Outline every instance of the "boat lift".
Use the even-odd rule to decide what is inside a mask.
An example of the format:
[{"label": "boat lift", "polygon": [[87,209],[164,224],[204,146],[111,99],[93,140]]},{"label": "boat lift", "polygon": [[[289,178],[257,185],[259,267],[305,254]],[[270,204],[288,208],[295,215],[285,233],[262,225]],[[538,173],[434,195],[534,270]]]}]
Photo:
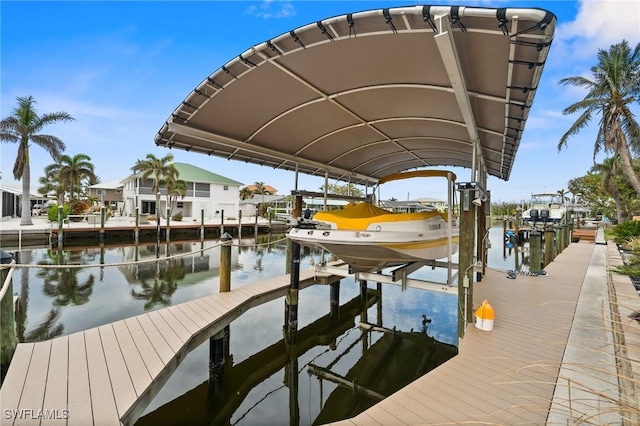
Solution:
[{"label": "boat lift", "polygon": [[[338,260],[334,262],[323,262],[314,266],[316,274],[329,274],[349,278],[353,278],[358,281],[372,281],[385,284],[400,285],[403,291],[410,287],[418,289],[427,290],[443,293],[457,294],[457,288],[449,283],[440,283],[421,279],[409,278],[410,274],[425,266],[438,267],[457,267],[457,264],[440,261],[424,261],[408,263],[393,269],[388,273],[376,272],[350,272],[348,264]],[[452,276],[453,283],[457,278],[457,270]]]}]

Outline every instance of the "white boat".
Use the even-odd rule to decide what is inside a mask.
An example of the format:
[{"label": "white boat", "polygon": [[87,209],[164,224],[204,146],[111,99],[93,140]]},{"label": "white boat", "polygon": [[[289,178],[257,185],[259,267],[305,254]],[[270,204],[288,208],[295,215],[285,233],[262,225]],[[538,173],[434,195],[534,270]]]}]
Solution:
[{"label": "white boat", "polygon": [[[395,213],[377,207],[369,203],[362,202],[345,207],[340,210],[317,212],[311,220],[300,220],[297,226],[289,230],[288,237],[303,246],[318,247],[330,252],[349,265],[354,272],[369,272],[413,262],[440,259],[450,256],[458,251],[459,239],[459,221],[453,215],[437,211],[406,213]],[[411,177],[436,176],[448,177],[452,189],[455,176],[449,171],[426,171],[398,173],[381,179],[380,183]]]},{"label": "white boat", "polygon": [[[522,222],[526,225],[533,225],[534,223],[560,223],[564,222],[567,211],[567,203],[561,194],[557,193],[541,193],[537,194],[532,194],[528,207],[522,214]],[[548,211],[548,215],[544,211]]]}]

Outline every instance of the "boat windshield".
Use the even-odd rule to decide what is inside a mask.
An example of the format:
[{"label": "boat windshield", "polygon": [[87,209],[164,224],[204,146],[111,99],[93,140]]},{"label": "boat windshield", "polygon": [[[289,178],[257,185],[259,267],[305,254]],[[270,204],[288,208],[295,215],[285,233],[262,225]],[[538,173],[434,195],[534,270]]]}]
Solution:
[{"label": "boat windshield", "polygon": [[535,206],[538,205],[542,205],[549,206],[553,204],[561,205],[565,204],[562,195],[558,194],[532,194],[531,205]]}]

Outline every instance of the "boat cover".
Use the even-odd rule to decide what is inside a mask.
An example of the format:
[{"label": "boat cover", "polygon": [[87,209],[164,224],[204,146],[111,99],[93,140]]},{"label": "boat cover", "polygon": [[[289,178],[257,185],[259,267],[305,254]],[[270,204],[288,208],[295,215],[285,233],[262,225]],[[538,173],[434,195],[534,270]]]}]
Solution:
[{"label": "boat cover", "polygon": [[313,219],[319,221],[335,223],[337,229],[346,230],[366,230],[371,223],[390,222],[425,220],[436,216],[440,216],[446,221],[447,215],[437,211],[406,213],[394,213],[377,207],[369,203],[364,203],[351,204],[340,210],[328,211],[322,211],[315,214]]}]

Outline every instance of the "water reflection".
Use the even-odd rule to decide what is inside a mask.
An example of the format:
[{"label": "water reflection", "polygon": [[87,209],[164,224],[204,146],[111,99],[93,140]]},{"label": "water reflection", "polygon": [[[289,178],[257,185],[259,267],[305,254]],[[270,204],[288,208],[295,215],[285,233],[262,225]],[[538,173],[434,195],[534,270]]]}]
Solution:
[{"label": "water reflection", "polygon": [[[232,424],[316,424],[350,417],[364,410],[455,355],[458,349],[452,344],[440,343],[427,334],[426,314],[414,315],[410,320],[418,331],[396,329],[392,320],[411,311],[391,312],[383,301],[408,298],[417,299],[423,312],[432,310],[426,292],[410,289],[404,293],[398,288],[367,288],[361,293],[358,285],[312,287],[302,291],[300,310],[303,326],[290,334],[284,325],[284,301],[280,299],[255,308],[231,324],[227,332],[222,333],[190,353],[136,425],[181,424],[227,425]],[[340,297],[337,288],[351,299],[342,305],[330,303]],[[382,324],[385,313],[389,314],[389,328]],[[455,299],[449,310],[446,315],[455,315]],[[280,319],[273,314],[280,310]]]}]

